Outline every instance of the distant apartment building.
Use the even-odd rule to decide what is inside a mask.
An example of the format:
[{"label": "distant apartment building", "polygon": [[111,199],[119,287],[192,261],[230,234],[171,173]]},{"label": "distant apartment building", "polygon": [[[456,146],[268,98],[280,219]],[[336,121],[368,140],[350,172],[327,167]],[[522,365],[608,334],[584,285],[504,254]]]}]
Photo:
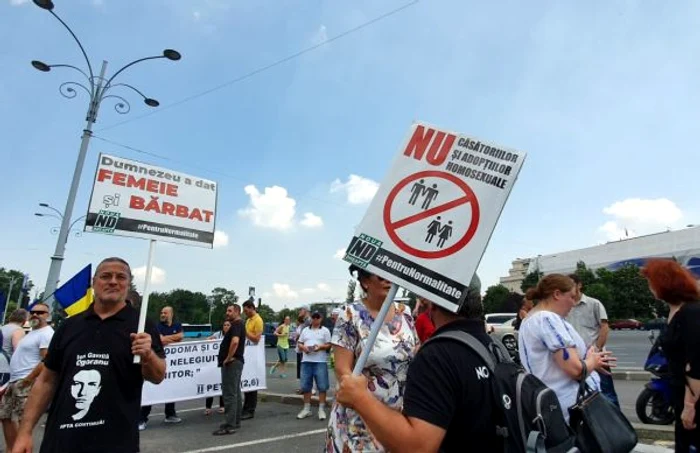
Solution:
[{"label": "distant apartment building", "polygon": [[527,274],[531,258],[518,258],[512,262],[512,266],[509,271],[509,275],[505,277],[500,277],[500,284],[509,289],[509,291],[521,293],[521,284]]},{"label": "distant apartment building", "polygon": [[596,246],[523,259],[517,259],[513,262],[508,276],[500,278],[500,283],[512,291],[521,292],[520,285],[527,273],[537,270],[545,274],[556,273],[569,273],[574,271],[578,262],[583,261],[591,269],[605,268],[614,270],[629,264],[642,266],[648,258],[674,258],[689,269],[700,280],[700,226],[690,226],[683,229],[652,234],[619,240]]}]

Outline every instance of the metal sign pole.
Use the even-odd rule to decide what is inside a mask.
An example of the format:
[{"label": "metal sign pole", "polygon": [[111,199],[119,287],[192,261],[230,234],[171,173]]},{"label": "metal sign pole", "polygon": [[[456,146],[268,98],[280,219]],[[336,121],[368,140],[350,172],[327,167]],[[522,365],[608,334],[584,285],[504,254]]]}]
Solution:
[{"label": "metal sign pole", "polygon": [[[144,286],[143,295],[141,305],[137,332],[142,334],[145,330],[145,326],[147,315],[149,296],[149,288],[152,271],[153,259],[155,248],[156,240],[152,239],[150,241],[147,262]],[[135,354],[133,363],[138,365],[141,361],[141,357]]]}]

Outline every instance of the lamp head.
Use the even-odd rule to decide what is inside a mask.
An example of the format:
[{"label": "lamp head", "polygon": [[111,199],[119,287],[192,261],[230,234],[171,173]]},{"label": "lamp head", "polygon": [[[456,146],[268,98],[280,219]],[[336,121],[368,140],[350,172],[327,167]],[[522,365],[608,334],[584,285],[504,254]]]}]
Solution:
[{"label": "lamp head", "polygon": [[178,51],[171,49],[165,49],[163,52],[163,56],[168,59],[172,61],[177,61],[181,59],[181,55]]},{"label": "lamp head", "polygon": [[54,9],[54,3],[50,0],[33,0],[34,3],[41,8],[50,11]]},{"label": "lamp head", "polygon": [[32,60],[31,64],[34,68],[42,72],[48,72],[52,69],[51,68],[50,66],[42,62],[37,60]]},{"label": "lamp head", "polygon": [[145,104],[149,106],[150,107],[157,107],[159,106],[159,102],[157,100],[150,98],[145,98],[144,100]]}]

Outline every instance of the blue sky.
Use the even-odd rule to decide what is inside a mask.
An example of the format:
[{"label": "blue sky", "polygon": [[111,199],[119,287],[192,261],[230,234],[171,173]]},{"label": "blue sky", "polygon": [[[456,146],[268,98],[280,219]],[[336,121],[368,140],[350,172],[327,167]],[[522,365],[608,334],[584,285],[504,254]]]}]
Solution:
[{"label": "blue sky", "polygon": [[[156,250],[154,291],[182,287],[206,292],[219,285],[244,293],[251,284],[275,308],[345,296],[348,266],[333,255],[346,245],[413,120],[418,119],[528,152],[528,158],[478,270],[485,286],[498,282],[515,258],[583,247],[618,238],[625,229],[636,235],[700,222],[694,185],[699,171],[695,135],[700,119],[700,7],[697,2],[523,2],[421,1],[387,18],[239,82],[230,81],[335,36],[408,3],[404,0],[337,2],[314,0],[184,0],[176,1],[56,0],[56,11],[74,28],[97,68],[105,57],[112,71],[131,60],[172,47],[184,54],[179,63],[160,60],[136,66],[121,78],[163,104],[154,114],[127,91],[133,110],[124,117],[104,103],[94,135],[170,159],[149,156],[96,139],[92,141],[76,205],[75,217],[85,214],[98,153],[103,151],[218,181],[218,246],[212,250],[159,243]],[[3,174],[0,183],[3,217],[0,239],[0,266],[27,270],[38,288],[43,288],[56,238],[49,230],[59,222],[34,216],[41,201],[63,209],[79,145],[87,101],[83,96],[69,101],[58,94],[58,85],[74,76],[70,71],[37,72],[28,64],[32,60],[83,65],[78,49],[58,22],[27,0],[0,1],[0,102]],[[86,233],[69,239],[62,275],[64,280],[84,266],[109,255],[122,255],[137,269],[146,263],[147,241]],[[189,99],[221,85],[220,89]]]}]

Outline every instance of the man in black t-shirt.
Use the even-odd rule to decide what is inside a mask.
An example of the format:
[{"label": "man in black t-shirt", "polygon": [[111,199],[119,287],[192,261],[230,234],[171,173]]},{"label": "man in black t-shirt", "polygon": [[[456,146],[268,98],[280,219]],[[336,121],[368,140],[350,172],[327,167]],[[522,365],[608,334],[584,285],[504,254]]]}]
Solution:
[{"label": "man in black t-shirt", "polygon": [[[107,258],[98,265],[93,280],[94,302],[85,312],[67,318],[54,334],[44,363],[45,367],[37,379],[27,402],[14,451],[28,453],[32,451],[32,430],[51,401],[51,407],[40,451],[44,453],[131,453],[139,451],[139,435],[137,427],[142,390],[144,379],[156,384],[165,378],[165,356],[158,331],[147,321],[145,333],[137,333],[139,313],[125,301],[132,277],[129,265],[122,258]],[[141,364],[133,364],[134,354],[141,357]]]},{"label": "man in black t-shirt", "polygon": [[218,358],[218,365],[221,369],[222,391],[222,396],[224,400],[225,414],[225,422],[213,434],[218,436],[233,434],[240,428],[242,413],[241,377],[244,363],[245,333],[245,327],[241,317],[241,307],[237,304],[227,306],[226,319],[232,324],[220,344]]},{"label": "man in black t-shirt", "polygon": [[[363,376],[345,376],[336,397],[338,402],[357,411],[376,438],[390,452],[462,452],[472,449],[476,451],[503,451],[503,442],[496,434],[495,405],[492,399],[492,378],[484,363],[476,353],[464,345],[452,340],[429,341],[419,351],[409,367],[404,396],[402,412],[395,411],[373,397],[367,389],[367,379]],[[429,313],[436,327],[433,337],[450,330],[461,330],[469,333],[486,345],[491,341],[487,334],[482,320],[483,308],[480,295],[480,283],[476,274],[470,285],[466,299],[457,314],[448,311],[433,303]]]}]

